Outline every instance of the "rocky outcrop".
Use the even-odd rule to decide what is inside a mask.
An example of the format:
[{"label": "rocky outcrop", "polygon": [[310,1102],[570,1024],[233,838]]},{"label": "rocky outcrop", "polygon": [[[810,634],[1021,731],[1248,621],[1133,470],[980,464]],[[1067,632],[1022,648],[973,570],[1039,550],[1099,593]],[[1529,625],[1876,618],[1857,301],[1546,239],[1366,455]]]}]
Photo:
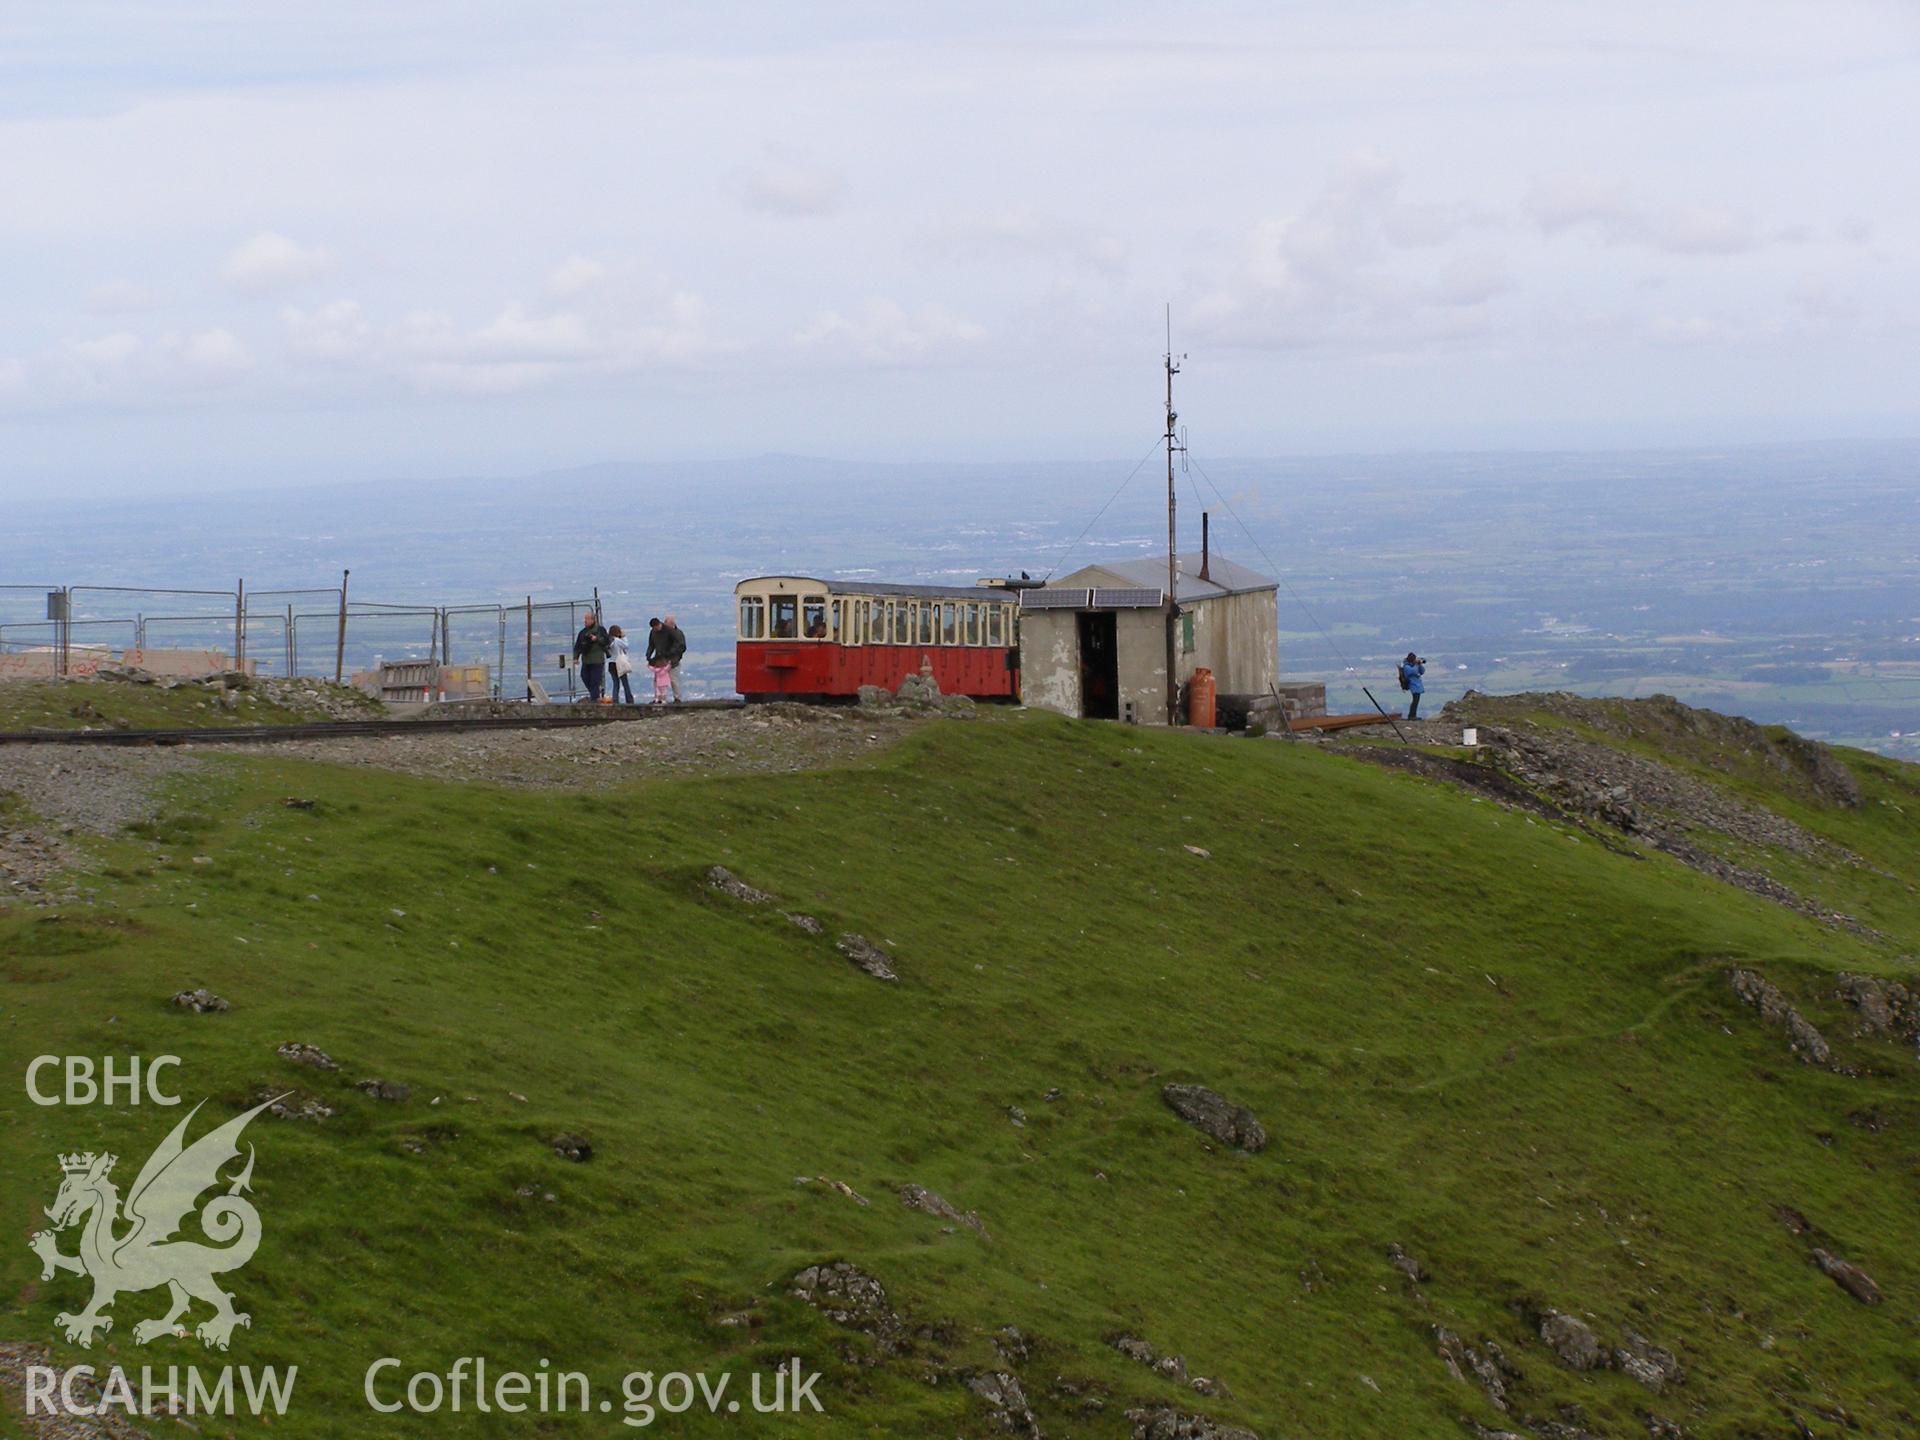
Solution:
[{"label": "rocky outcrop", "polygon": [[571,1132],[553,1136],[548,1143],[555,1154],[574,1163],[585,1163],[593,1159],[594,1151],[592,1144],[585,1138]]},{"label": "rocky outcrop", "polygon": [[1436,1325],[1432,1332],[1438,1354],[1455,1379],[1467,1384],[1478,1384],[1493,1407],[1504,1413],[1509,1409],[1509,1388],[1519,1377],[1519,1373],[1509,1362],[1497,1342],[1483,1337],[1479,1348],[1469,1344],[1446,1326]]},{"label": "rocky outcrop", "polygon": [[807,1266],[793,1277],[789,1291],[833,1322],[872,1336],[884,1354],[898,1354],[907,1348],[906,1326],[889,1301],[885,1289],[877,1279],[844,1260]]},{"label": "rocky outcrop", "polygon": [[378,1078],[369,1078],[358,1081],[355,1087],[376,1100],[397,1103],[406,1102],[411,1096],[411,1088],[404,1083]]},{"label": "rocky outcrop", "polygon": [[203,987],[188,991],[179,992],[171,997],[171,1005],[200,1014],[225,1012],[230,1009],[230,1002]]},{"label": "rocky outcrop", "polygon": [[773,896],[746,883],[725,867],[714,864],[707,872],[706,881],[709,887],[744,903],[757,905],[770,903],[774,900]]},{"label": "rocky outcrop", "polygon": [[1042,1433],[1018,1378],[1008,1370],[969,1373],[964,1379],[967,1388],[984,1402],[994,1427],[1004,1432],[1028,1436],[1036,1440]]},{"label": "rocky outcrop", "polygon": [[1428,1273],[1421,1263],[1396,1242],[1388,1244],[1386,1253],[1389,1263],[1410,1282],[1416,1284],[1424,1283],[1428,1278]]},{"label": "rocky outcrop", "polygon": [[1863,1036],[1890,1035],[1920,1046],[1920,989],[1898,981],[1843,972],[1837,978],[1835,996],[1854,1009],[1858,1017],[1856,1033]]},{"label": "rocky outcrop", "polygon": [[1268,1134],[1249,1108],[1231,1102],[1208,1088],[1194,1084],[1172,1083],[1162,1088],[1162,1100],[1180,1117],[1221,1143],[1249,1153],[1260,1151],[1267,1144]]},{"label": "rocky outcrop", "polygon": [[849,933],[841,935],[836,942],[836,949],[860,970],[878,980],[893,982],[898,978],[891,965],[892,957],[885,951],[861,935]]},{"label": "rocky outcrop", "polygon": [[1651,1342],[1630,1327],[1624,1331],[1621,1343],[1615,1346],[1611,1356],[1613,1368],[1657,1394],[1684,1377],[1679,1361],[1672,1352]]},{"label": "rocky outcrop", "polygon": [[958,1209],[940,1195],[918,1184],[909,1183],[900,1186],[898,1192],[905,1207],[960,1224],[965,1224],[984,1239],[990,1239],[986,1228],[977,1213]]},{"label": "rocky outcrop", "polygon": [[1731,985],[1741,1000],[1759,1011],[1763,1019],[1787,1032],[1790,1049],[1802,1062],[1831,1068],[1833,1061],[1831,1048],[1818,1029],[1790,1004],[1779,988],[1756,972],[1736,967],[1729,975]]},{"label": "rocky outcrop", "polygon": [[1859,1266],[1823,1248],[1815,1247],[1811,1253],[1812,1263],[1861,1304],[1872,1306],[1881,1303],[1882,1295],[1877,1283]]},{"label": "rocky outcrop", "polygon": [[1576,1371],[1587,1371],[1606,1368],[1609,1357],[1591,1326],[1577,1317],[1552,1309],[1542,1312],[1538,1322],[1538,1336],[1563,1364]]},{"label": "rocky outcrop", "polygon": [[1132,1440],[1261,1440],[1256,1432],[1244,1428],[1224,1424],[1201,1415],[1183,1412],[1171,1407],[1132,1408],[1124,1413],[1132,1428]]},{"label": "rocky outcrop", "polygon": [[338,1071],[340,1067],[327,1053],[315,1046],[301,1042],[286,1042],[277,1047],[277,1054],[289,1062],[328,1072]]}]

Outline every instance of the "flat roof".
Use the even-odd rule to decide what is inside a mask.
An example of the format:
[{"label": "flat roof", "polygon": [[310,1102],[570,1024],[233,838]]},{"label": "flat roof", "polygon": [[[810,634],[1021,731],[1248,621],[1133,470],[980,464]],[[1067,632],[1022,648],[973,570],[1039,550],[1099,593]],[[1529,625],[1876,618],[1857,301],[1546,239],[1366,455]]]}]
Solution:
[{"label": "flat roof", "polygon": [[[1214,553],[1207,558],[1208,580],[1199,579],[1202,557],[1199,551],[1178,555],[1177,601],[1188,602],[1277,589],[1278,581]],[[1050,587],[1073,588],[1098,588],[1097,576],[1107,576],[1123,586],[1152,587],[1164,592],[1167,570],[1165,555],[1095,563],[1051,583]]]}]

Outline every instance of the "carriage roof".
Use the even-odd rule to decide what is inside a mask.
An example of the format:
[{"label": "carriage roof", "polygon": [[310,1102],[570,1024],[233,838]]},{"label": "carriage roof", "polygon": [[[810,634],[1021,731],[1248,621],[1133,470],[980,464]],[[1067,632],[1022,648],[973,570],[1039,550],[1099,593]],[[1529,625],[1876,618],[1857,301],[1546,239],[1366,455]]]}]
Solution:
[{"label": "carriage roof", "polygon": [[1008,595],[983,586],[958,586],[823,579],[818,577],[790,575],[763,575],[741,580],[736,587],[737,594],[770,581],[789,581],[800,586],[815,587],[824,593],[896,597],[1008,601]]}]

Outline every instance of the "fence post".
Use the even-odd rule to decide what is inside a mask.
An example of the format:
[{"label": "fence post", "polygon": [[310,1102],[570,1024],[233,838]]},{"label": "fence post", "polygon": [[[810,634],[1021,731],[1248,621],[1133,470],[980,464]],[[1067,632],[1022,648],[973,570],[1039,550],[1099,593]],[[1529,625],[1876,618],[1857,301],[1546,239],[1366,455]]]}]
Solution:
[{"label": "fence post", "polygon": [[343,683],[344,644],[346,636],[348,616],[348,587],[350,570],[343,569],[339,604],[336,650],[335,685]]},{"label": "fence post", "polygon": [[533,633],[534,619],[532,598],[529,594],[526,601],[526,680],[525,697],[530,703],[533,698]]},{"label": "fence post", "polygon": [[293,606],[290,602],[286,608],[286,617],[284,630],[286,673],[288,680],[294,679],[296,673],[293,624]]},{"label": "fence post", "polygon": [[236,585],[235,638],[234,653],[235,670],[244,672],[245,664],[245,614],[244,579],[240,578]]}]

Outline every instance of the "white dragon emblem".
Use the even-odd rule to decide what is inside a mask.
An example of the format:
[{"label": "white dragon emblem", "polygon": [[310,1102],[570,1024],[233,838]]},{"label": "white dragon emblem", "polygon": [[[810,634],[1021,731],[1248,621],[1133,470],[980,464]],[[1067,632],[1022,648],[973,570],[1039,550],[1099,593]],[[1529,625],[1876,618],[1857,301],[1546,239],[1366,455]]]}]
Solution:
[{"label": "white dragon emblem", "polygon": [[[221,1182],[220,1169],[239,1156],[237,1138],[248,1123],[274,1100],[267,1100],[186,1146],[182,1138],[200,1106],[196,1105],[146,1160],[122,1206],[118,1187],[109,1178],[118,1157],[91,1153],[59,1156],[64,1178],[53,1204],[44,1211],[54,1228],[36,1233],[28,1243],[43,1261],[42,1281],[62,1270],[87,1275],[94,1283],[93,1296],[83,1312],[57,1314],[56,1323],[69,1341],[90,1347],[95,1332],[111,1332],[113,1319],[102,1312],[120,1292],[167,1286],[172,1300],[166,1315],[135,1323],[133,1337],[142,1345],[162,1335],[186,1336],[181,1317],[197,1297],[215,1310],[194,1332],[208,1346],[226,1350],[234,1326],[250,1326],[250,1315],[233,1309],[233,1296],[221,1289],[215,1277],[244,1266],[257,1249],[261,1231],[259,1212],[239,1192],[249,1189],[254,1160],[250,1144],[245,1168],[199,1210],[199,1227],[213,1244],[174,1238],[202,1192]],[[85,1221],[76,1255],[61,1254],[54,1233]]]}]

